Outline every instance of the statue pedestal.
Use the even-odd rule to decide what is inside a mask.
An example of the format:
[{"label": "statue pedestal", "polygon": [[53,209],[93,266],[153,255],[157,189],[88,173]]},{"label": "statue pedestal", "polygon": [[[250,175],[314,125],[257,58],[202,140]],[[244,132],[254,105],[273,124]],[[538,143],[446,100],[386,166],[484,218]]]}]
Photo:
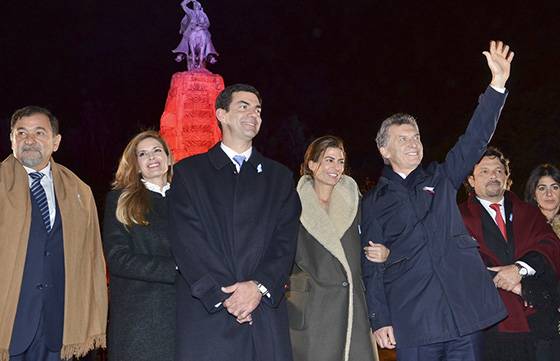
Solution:
[{"label": "statue pedestal", "polygon": [[215,100],[217,96],[224,88],[223,78],[204,69],[173,74],[164,110],[160,122],[160,133],[170,147],[176,162],[189,156],[205,152],[221,139],[221,134],[215,115]]}]

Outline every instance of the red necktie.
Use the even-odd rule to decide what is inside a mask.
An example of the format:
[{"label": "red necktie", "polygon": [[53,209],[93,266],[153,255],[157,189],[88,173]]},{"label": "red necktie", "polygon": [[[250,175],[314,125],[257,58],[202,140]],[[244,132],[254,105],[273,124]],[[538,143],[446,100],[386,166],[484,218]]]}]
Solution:
[{"label": "red necktie", "polygon": [[496,213],[495,219],[496,223],[502,234],[505,240],[507,241],[507,235],[506,226],[500,210],[500,204],[496,203],[492,203],[494,204],[490,204],[490,208],[492,208]]}]

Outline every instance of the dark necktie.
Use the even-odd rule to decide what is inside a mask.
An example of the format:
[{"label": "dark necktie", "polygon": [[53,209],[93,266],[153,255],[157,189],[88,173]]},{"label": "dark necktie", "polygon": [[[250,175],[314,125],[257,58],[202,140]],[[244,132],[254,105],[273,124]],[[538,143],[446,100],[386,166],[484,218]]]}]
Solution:
[{"label": "dark necktie", "polygon": [[496,223],[502,234],[504,239],[507,241],[507,235],[506,226],[500,210],[500,204],[496,203],[494,203],[489,206],[496,212],[496,214],[495,219]]},{"label": "dark necktie", "polygon": [[32,178],[31,193],[37,203],[40,210],[43,221],[47,232],[50,232],[51,228],[50,219],[49,209],[45,191],[41,184],[41,180],[44,174],[39,172],[33,172],[28,175]]}]

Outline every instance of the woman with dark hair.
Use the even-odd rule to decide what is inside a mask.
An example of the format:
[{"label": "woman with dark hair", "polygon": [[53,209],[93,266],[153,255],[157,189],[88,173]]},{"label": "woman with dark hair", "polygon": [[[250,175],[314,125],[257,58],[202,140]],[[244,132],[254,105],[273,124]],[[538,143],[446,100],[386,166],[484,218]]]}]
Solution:
[{"label": "woman with dark hair", "polygon": [[[539,208],[556,234],[560,238],[560,170],[552,164],[541,164],[533,169],[527,181],[525,189],[525,200]],[[551,316],[547,315],[543,319],[556,325],[555,337],[543,337],[543,339],[537,341],[537,361],[547,361],[555,360],[560,350],[560,340],[557,335],[560,334],[560,326],[558,313],[560,310],[554,308]],[[556,300],[554,305],[558,305],[560,294],[558,291],[559,286],[556,277],[549,281],[551,288],[556,288],[556,292],[552,293],[545,293],[546,297],[539,297],[549,302],[542,302],[545,306],[549,304],[551,299]],[[542,293],[533,290],[533,294],[538,295]],[[546,322],[540,322],[540,326]],[[536,283],[537,286],[541,283]]]},{"label": "woman with dark hair", "polygon": [[120,160],[113,185],[113,189],[107,196],[103,229],[104,248],[110,277],[110,318],[108,330],[108,360],[128,361],[151,360],[173,360],[174,353],[175,321],[175,289],[174,285],[176,274],[175,263],[171,255],[167,231],[167,203],[166,192],[170,186],[172,174],[172,156],[167,145],[156,131],[144,131],[135,136],[127,145]]},{"label": "woman with dark hair", "polygon": [[551,224],[556,235],[560,237],[560,216],[559,212],[560,206],[560,170],[552,164],[542,164],[533,169],[530,175],[525,188],[525,200],[530,203],[538,207],[545,216],[549,224]]},{"label": "woman with dark hair", "polygon": [[353,360],[377,360],[377,349],[373,348],[361,275],[360,210],[360,194],[355,181],[344,173],[346,158],[342,139],[332,136],[324,136],[313,141],[307,149],[301,169],[302,176],[297,186],[302,206],[296,256],[290,280],[289,290],[287,294],[291,341],[295,361],[312,360],[330,361]]}]

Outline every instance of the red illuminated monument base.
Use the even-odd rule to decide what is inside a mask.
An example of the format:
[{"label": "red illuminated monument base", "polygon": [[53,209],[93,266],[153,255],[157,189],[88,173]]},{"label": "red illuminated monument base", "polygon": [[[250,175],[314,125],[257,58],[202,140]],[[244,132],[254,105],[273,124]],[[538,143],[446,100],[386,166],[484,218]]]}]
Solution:
[{"label": "red illuminated monument base", "polygon": [[169,145],[176,162],[188,156],[205,152],[222,138],[215,115],[215,100],[220,91],[224,89],[224,82],[221,76],[205,70],[197,70],[199,71],[180,72],[173,75],[165,107],[160,123],[160,133]]}]

